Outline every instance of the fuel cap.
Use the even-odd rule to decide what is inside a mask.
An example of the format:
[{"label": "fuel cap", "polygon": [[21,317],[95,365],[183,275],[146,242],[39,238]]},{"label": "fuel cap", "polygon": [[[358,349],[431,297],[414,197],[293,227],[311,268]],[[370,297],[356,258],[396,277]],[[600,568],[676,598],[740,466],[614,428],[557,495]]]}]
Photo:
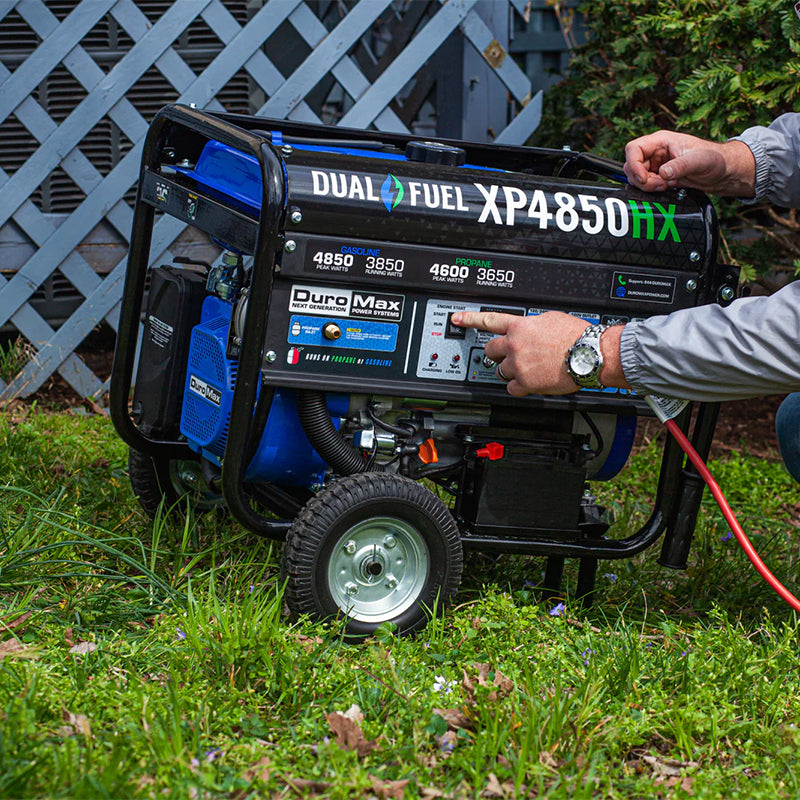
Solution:
[{"label": "fuel cap", "polygon": [[464,149],[455,146],[433,141],[411,141],[406,144],[405,155],[409,161],[452,166],[460,166],[464,164],[466,159],[466,153]]}]

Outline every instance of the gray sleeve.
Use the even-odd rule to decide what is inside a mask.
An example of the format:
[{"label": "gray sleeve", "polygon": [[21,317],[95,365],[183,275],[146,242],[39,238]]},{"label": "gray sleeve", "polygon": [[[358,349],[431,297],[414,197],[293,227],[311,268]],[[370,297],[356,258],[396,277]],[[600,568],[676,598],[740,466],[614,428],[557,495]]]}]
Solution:
[{"label": "gray sleeve", "polygon": [[620,346],[623,373],[636,392],[643,395],[653,393],[677,398],[702,401],[733,400],[800,390],[800,282],[793,282],[771,296],[738,299],[726,308],[713,304],[628,323],[623,330]]},{"label": "gray sleeve", "polygon": [[746,143],[755,157],[756,167],[755,197],[784,207],[800,207],[800,113],[787,113],[776,118],[768,127],[756,126],[747,129],[741,135],[732,138]]}]

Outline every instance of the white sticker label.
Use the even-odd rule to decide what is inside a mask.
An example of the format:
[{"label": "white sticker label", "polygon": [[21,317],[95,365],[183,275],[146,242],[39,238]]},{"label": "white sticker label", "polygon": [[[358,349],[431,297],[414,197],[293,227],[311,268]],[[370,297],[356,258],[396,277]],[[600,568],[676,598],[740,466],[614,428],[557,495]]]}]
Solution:
[{"label": "white sticker label", "polygon": [[192,374],[190,375],[189,390],[193,393],[219,407],[221,404],[222,394],[220,390],[214,387]]}]

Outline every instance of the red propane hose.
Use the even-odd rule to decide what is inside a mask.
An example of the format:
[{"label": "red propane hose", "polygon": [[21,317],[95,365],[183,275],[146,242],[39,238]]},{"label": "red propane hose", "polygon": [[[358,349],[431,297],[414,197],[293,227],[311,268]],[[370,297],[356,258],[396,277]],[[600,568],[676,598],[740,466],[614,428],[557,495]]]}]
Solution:
[{"label": "red propane hose", "polygon": [[708,486],[733,534],[751,562],[764,579],[782,599],[796,611],[800,612],[800,601],[790,592],[786,589],[770,571],[756,552],[743,530],[729,504],[716,481],[705,464],[687,438],[677,425],[673,419],[662,420],[677,441]]}]

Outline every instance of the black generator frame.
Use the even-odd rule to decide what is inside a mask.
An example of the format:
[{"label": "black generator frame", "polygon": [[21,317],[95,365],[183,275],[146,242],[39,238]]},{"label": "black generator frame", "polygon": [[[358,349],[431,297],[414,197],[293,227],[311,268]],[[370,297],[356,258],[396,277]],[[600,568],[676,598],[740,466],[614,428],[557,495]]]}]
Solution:
[{"label": "black generator frame", "polygon": [[[174,459],[198,458],[185,441],[148,438],[136,427],[130,413],[130,397],[156,210],[167,213],[253,256],[248,298],[221,481],[223,497],[232,516],[251,532],[282,541],[303,504],[277,486],[259,484],[258,500],[280,518],[272,520],[253,509],[244,482],[244,474],[267,419],[275,387],[262,381],[262,358],[274,268],[284,243],[282,222],[286,209],[283,165],[266,129],[270,125],[288,139],[333,143],[338,141],[377,142],[402,148],[415,136],[326,127],[233,114],[211,114],[178,104],[162,108],[151,125],[144,146],[110,388],[110,414],[118,434],[132,448],[155,458]],[[482,551],[548,556],[544,588],[558,591],[565,558],[579,558],[578,596],[591,594],[598,560],[629,558],[645,550],[665,535],[658,563],[671,569],[685,569],[705,483],[671,436],[666,438],[651,516],[634,534],[615,540],[589,533],[555,538],[522,536],[512,528],[505,535],[461,528],[463,548]],[[212,138],[258,159],[264,192],[258,218],[243,212],[177,173],[167,176],[161,172],[160,165],[184,158],[195,163],[205,143]],[[619,163],[576,151],[466,143],[439,139],[465,149],[469,161],[503,169],[570,178],[583,171],[614,180],[625,180]],[[640,397],[604,397],[601,392],[590,397],[492,397],[494,403],[517,406],[607,411],[653,417],[652,411]],[[704,460],[709,455],[720,403],[697,403],[687,406],[676,421]],[[203,199],[196,217],[190,219],[184,202],[190,192]],[[698,303],[714,300],[718,285],[701,286]],[[707,221],[712,252],[716,253],[716,230],[710,217]],[[156,196],[156,184],[169,186],[168,201]],[[731,282],[730,271],[723,280]]]}]

